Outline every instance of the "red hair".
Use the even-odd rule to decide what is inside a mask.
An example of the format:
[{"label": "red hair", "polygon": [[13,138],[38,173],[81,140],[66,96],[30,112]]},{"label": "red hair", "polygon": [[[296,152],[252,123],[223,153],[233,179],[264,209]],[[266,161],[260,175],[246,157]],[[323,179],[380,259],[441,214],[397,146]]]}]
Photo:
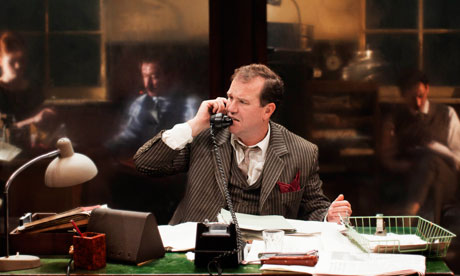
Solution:
[{"label": "red hair", "polygon": [[25,43],[23,39],[17,34],[10,31],[6,31],[0,34],[0,57],[2,57],[5,53],[20,52],[25,52]]}]

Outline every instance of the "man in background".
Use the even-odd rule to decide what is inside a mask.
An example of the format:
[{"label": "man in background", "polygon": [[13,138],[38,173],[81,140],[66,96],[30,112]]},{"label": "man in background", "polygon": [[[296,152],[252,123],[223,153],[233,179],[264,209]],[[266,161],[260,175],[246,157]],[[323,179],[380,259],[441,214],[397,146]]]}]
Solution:
[{"label": "man in background", "polygon": [[450,207],[455,205],[457,201],[456,194],[458,184],[457,175],[460,164],[460,125],[458,117],[453,108],[442,104],[433,103],[428,100],[429,88],[429,81],[425,74],[417,70],[411,70],[402,74],[399,83],[400,92],[405,104],[384,121],[382,145],[382,157],[383,165],[389,170],[400,175],[404,181],[400,190],[403,193],[407,194],[404,211],[404,215],[419,215],[437,223],[441,223],[442,214]]},{"label": "man in background", "polygon": [[197,108],[198,102],[194,97],[186,96],[174,87],[173,83],[169,82],[165,73],[159,60],[153,59],[144,59],[140,64],[140,68],[143,87],[139,92],[140,95],[136,97],[129,107],[128,112],[124,119],[119,132],[106,144],[110,150],[118,155],[132,156],[132,152],[149,139],[154,134],[164,128],[169,128],[179,122],[192,118]]}]

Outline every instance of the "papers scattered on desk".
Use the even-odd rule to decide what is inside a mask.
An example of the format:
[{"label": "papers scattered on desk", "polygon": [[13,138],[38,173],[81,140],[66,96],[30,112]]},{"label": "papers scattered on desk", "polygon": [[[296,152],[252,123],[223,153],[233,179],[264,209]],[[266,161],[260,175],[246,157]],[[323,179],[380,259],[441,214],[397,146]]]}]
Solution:
[{"label": "papers scattered on desk", "polygon": [[[310,236],[308,242],[302,242],[301,238],[308,238],[306,237],[292,237],[297,245],[306,250],[315,249],[319,249],[319,261],[315,267],[302,266],[268,265],[263,265],[260,270],[267,270],[286,271],[306,273],[318,275],[404,275],[417,273],[421,275],[425,273],[425,257],[420,255],[388,254],[365,253],[340,232],[332,227],[326,227],[322,230],[321,235]],[[292,248],[283,248],[283,252],[287,252],[290,250],[300,250],[294,247]],[[320,241],[314,241],[315,238]],[[312,248],[317,246],[319,248]]]},{"label": "papers scattered on desk", "polygon": [[[292,235],[285,235],[283,242],[282,253],[305,253],[312,250],[325,251],[343,251],[355,253],[359,253],[363,252],[346,237],[339,232],[343,229],[343,226],[331,223],[311,221],[303,221],[289,220],[294,226],[302,226],[296,230],[306,232],[310,229],[311,232],[315,232],[319,231],[321,233],[315,234],[308,234],[296,233]],[[259,263],[258,254],[265,252],[265,247],[263,241],[259,240],[254,240],[245,259],[246,263]]]},{"label": "papers scattered on desk", "polygon": [[165,250],[175,252],[194,250],[195,246],[196,238],[197,222],[187,222],[182,224],[174,225],[162,225],[158,226],[159,230]]},{"label": "papers scattered on desk", "polygon": [[288,271],[306,273],[318,275],[406,275],[416,273],[423,276],[425,272],[425,257],[420,255],[390,254],[362,253],[338,252],[329,252],[325,251],[319,253],[319,261],[315,267],[302,266],[264,265],[260,268],[263,271]]},{"label": "papers scattered on desk", "polygon": [[[262,231],[266,229],[280,229],[289,232],[294,232],[295,228],[282,216],[276,215],[270,215],[266,216],[254,215],[239,213],[235,213],[240,227],[242,229],[254,231]],[[230,212],[222,208],[217,221],[229,224],[232,220]]]}]

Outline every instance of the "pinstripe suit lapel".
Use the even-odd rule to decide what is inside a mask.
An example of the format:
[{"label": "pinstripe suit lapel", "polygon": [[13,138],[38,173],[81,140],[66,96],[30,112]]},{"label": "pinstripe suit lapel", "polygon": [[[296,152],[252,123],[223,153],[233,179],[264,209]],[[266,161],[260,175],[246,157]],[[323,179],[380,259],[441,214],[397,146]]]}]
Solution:
[{"label": "pinstripe suit lapel", "polygon": [[[229,141],[230,133],[227,127],[226,129],[217,132],[215,136],[216,136],[216,142],[219,148],[220,156],[222,161],[223,167],[227,182],[229,181],[229,174],[231,162],[232,147]],[[215,176],[217,183],[222,183],[222,179],[221,174],[219,171],[219,167],[214,149],[212,150]],[[218,186],[224,199],[225,199],[225,194],[221,184],[218,185]]]},{"label": "pinstripe suit lapel", "polygon": [[285,163],[281,156],[285,155],[288,151],[285,142],[284,138],[280,130],[270,121],[271,131],[271,135],[268,149],[264,166],[261,191],[259,203],[259,212],[261,212],[263,208],[262,208],[266,200],[278,181],[280,175],[285,167]]}]

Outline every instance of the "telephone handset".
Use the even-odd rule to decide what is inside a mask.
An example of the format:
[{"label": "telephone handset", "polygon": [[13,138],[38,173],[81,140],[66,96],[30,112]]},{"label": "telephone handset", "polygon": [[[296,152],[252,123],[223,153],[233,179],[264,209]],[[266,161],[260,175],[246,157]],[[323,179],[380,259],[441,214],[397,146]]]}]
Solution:
[{"label": "telephone handset", "polygon": [[228,116],[222,113],[218,113],[216,114],[212,114],[210,120],[210,124],[212,129],[213,127],[216,129],[225,128],[229,126],[233,123],[233,120]]},{"label": "telephone handset", "polygon": [[212,223],[206,222],[197,224],[197,231],[195,251],[195,265],[199,267],[207,267],[211,276],[210,266],[213,264],[217,269],[220,276],[223,267],[236,267],[241,263],[243,256],[243,249],[244,245],[241,232],[238,223],[234,210],[230,194],[228,190],[228,182],[225,175],[218,145],[215,138],[214,130],[227,127],[233,123],[232,119],[223,113],[212,114],[210,120],[210,132],[217,163],[217,168],[221,177],[218,183],[222,188],[224,192],[227,205],[231,215],[233,223],[229,225],[218,223]]}]

